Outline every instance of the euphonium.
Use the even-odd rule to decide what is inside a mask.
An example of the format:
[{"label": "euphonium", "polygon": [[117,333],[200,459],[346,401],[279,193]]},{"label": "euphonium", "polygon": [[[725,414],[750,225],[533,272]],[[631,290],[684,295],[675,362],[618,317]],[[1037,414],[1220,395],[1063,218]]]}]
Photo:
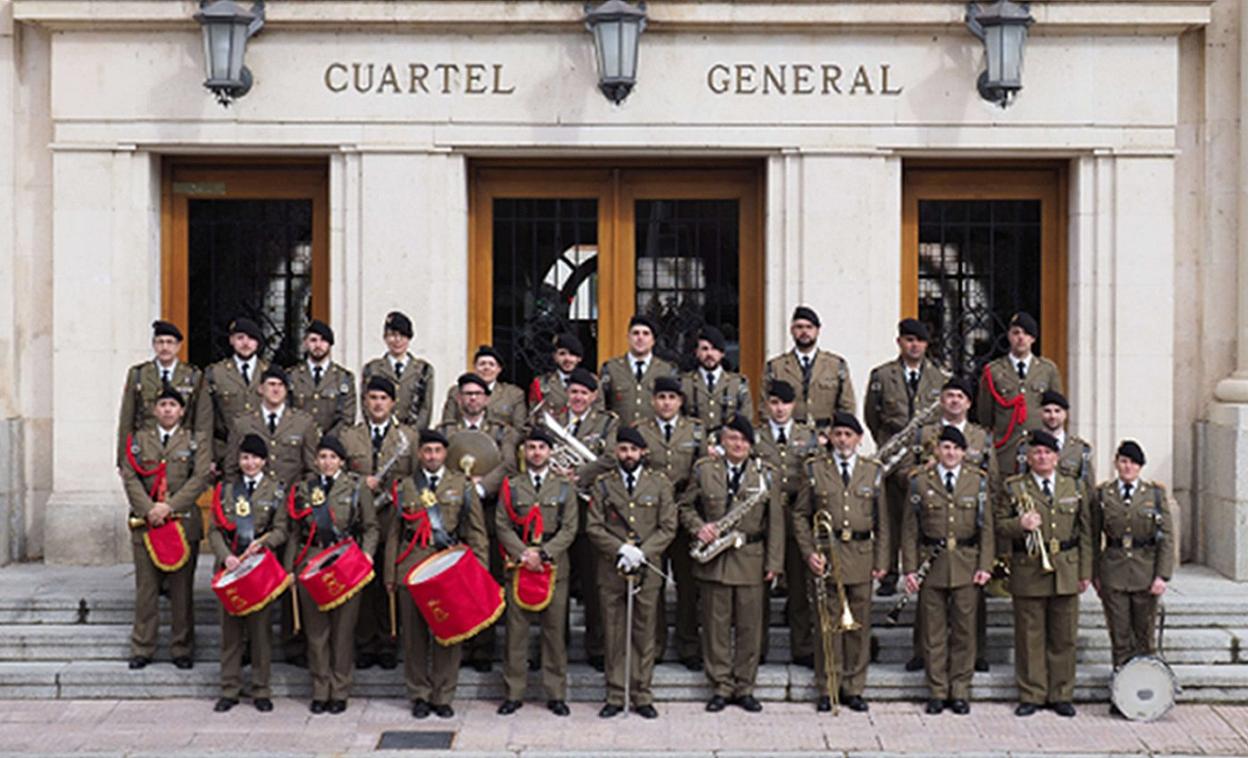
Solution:
[{"label": "euphonium", "polygon": [[540,418],[541,424],[556,438],[557,442],[551,453],[551,462],[556,469],[568,472],[574,471],[582,464],[596,461],[597,457],[592,451],[566,429],[548,412],[543,412]]}]

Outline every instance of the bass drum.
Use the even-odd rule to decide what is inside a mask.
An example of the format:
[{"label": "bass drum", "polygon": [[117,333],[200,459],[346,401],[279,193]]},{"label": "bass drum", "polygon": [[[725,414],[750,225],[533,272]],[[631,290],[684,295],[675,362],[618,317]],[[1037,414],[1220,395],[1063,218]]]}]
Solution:
[{"label": "bass drum", "polygon": [[1154,721],[1164,716],[1175,704],[1177,696],[1181,690],[1176,677],[1171,669],[1161,658],[1151,655],[1141,655],[1131,659],[1114,673],[1111,688],[1112,701],[1126,718],[1135,721]]}]

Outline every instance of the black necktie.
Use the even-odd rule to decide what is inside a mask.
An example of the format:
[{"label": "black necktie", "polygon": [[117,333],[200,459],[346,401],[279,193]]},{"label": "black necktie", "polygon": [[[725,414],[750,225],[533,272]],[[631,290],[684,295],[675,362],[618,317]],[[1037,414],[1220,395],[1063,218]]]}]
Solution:
[{"label": "black necktie", "polygon": [[384,437],[381,427],[374,426],[372,432],[372,445],[375,452],[380,451]]},{"label": "black necktie", "polygon": [[542,481],[541,475],[535,475],[533,481],[535,491],[540,492]]},{"label": "black necktie", "polygon": [[787,436],[784,428],[783,427],[778,430],[776,441],[778,445],[783,445],[787,444]]},{"label": "black necktie", "polygon": [[161,442],[162,448],[166,446],[169,438],[171,434],[162,431],[161,438]]},{"label": "black necktie", "polygon": [[435,475],[433,476],[429,476],[427,480],[429,489],[435,491],[436,491],[438,484],[439,477]]},{"label": "black necktie", "polygon": [[578,418],[572,424],[570,432],[573,437],[577,436],[582,421]]},{"label": "black necktie", "polygon": [[645,361],[636,361],[635,366],[635,377],[637,382],[639,383],[643,380]]},{"label": "black necktie", "polygon": [[268,427],[270,434],[274,434],[276,430],[277,424],[277,413],[268,413]]},{"label": "black necktie", "polygon": [[1129,483],[1124,483],[1123,488],[1123,501],[1130,501],[1132,497],[1132,489],[1133,485]]},{"label": "black necktie", "polygon": [[631,472],[627,472],[625,476],[625,482],[627,491],[629,495],[633,494],[635,486],[635,475]]},{"label": "black necktie", "polygon": [[323,476],[321,478],[321,487],[323,491],[327,493],[331,489],[332,481],[329,477]]},{"label": "black necktie", "polygon": [[1047,478],[1042,480],[1042,487],[1043,493],[1046,498],[1051,499],[1052,497],[1052,491],[1050,483]]},{"label": "black necktie", "polygon": [[841,476],[843,485],[847,487],[850,481],[850,473],[848,461],[841,461]]},{"label": "black necktie", "polygon": [[947,471],[945,475],[945,488],[948,493],[951,494],[954,492],[954,477],[953,472]]},{"label": "black necktie", "polygon": [[734,467],[730,466],[730,475],[728,485],[730,495],[735,495],[738,491],[740,485],[743,472],[743,466],[738,466]]},{"label": "black necktie", "polygon": [[810,380],[812,368],[812,359],[808,356],[802,356],[801,361],[803,377],[803,383],[804,387],[808,386]]},{"label": "black necktie", "polygon": [[714,373],[708,371],[706,374],[706,378],[708,393],[713,393],[715,384],[715,377]]},{"label": "black necktie", "polygon": [[246,481],[246,487],[247,497],[250,501],[253,495],[257,483],[253,480]]},{"label": "black necktie", "polygon": [[404,367],[403,361],[396,361],[394,365],[395,372],[396,378],[401,378]]},{"label": "black necktie", "polygon": [[1025,361],[1019,360],[1016,365],[1017,365],[1017,372],[1020,379],[1025,379],[1026,373],[1026,365]]},{"label": "black necktie", "polygon": [[161,377],[162,385],[168,385],[170,381],[170,371],[167,369],[161,369]]},{"label": "black necktie", "polygon": [[907,385],[909,394],[912,398],[917,394],[920,376],[918,371],[911,370],[908,373]]},{"label": "black necktie", "polygon": [[468,429],[474,431],[478,430],[478,425],[475,423],[469,423],[467,427]]},{"label": "black necktie", "polygon": [[249,363],[243,363],[241,366],[241,372],[244,384],[248,385],[250,384],[249,367]]},{"label": "black necktie", "polygon": [[664,422],[664,433],[666,442],[670,443],[672,435],[672,426],[670,422]]},{"label": "black necktie", "polygon": [[322,373],[323,369],[319,366],[314,366],[313,371],[314,385],[320,386],[319,385],[322,379]]}]

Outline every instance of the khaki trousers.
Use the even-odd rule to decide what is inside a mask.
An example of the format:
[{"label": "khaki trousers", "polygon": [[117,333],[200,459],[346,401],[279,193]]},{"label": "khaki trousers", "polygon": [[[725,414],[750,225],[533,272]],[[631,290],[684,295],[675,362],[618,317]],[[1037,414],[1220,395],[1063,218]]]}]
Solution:
[{"label": "khaki trousers", "polygon": [[[690,538],[685,530],[680,530],[665,552],[666,563],[670,568],[676,584],[675,643],[677,656],[680,660],[701,659],[701,639],[699,633],[699,591],[700,583],[695,580],[692,573],[693,561],[689,554]],[[656,659],[661,659],[666,649],[668,633],[666,606],[666,591],[660,591],[658,598],[656,633]]]},{"label": "khaki trousers", "polygon": [[972,584],[956,588],[936,588],[925,584],[920,591],[920,604],[924,618],[924,654],[930,698],[940,700],[955,699],[968,700],[976,655],[975,622],[977,611],[979,588]]},{"label": "khaki trousers", "polygon": [[321,612],[306,590],[300,585],[299,590],[301,618],[307,641],[308,667],[312,677],[313,689],[312,700],[348,700],[351,688],[354,668],[354,633],[360,606],[360,598],[358,594],[345,603],[327,612]]},{"label": "khaki trousers", "polygon": [[[815,646],[813,628],[814,621],[811,603],[812,589],[812,578],[808,567],[800,552],[791,530],[787,531],[785,545],[785,572],[787,579],[787,597],[785,605],[786,620],[789,628],[791,657],[795,659],[813,655]],[[765,608],[763,637],[766,641],[769,616]]]},{"label": "khaki trousers", "polygon": [[193,581],[198,557],[198,544],[191,545],[189,561],[180,569],[166,574],[152,562],[144,543],[132,543],[136,587],[134,620],[131,637],[131,655],[152,658],[155,653],[159,628],[159,595],[162,582],[167,582],[171,607],[171,622],[172,632],[170,648],[172,658],[193,656],[194,643]]},{"label": "khaki trousers", "polygon": [[249,646],[250,652],[251,681],[250,694],[252,698],[271,698],[270,682],[272,649],[272,610],[275,604],[285,600],[287,596],[284,592],[274,601],[260,610],[240,618],[227,614],[222,609],[222,638],[221,671],[222,697],[239,699],[242,689],[242,661],[244,652]]},{"label": "khaki trousers", "polygon": [[455,697],[463,648],[463,644],[444,646],[437,642],[411,596],[404,588],[398,588],[396,601],[401,619],[401,636],[404,654],[404,675],[407,694],[410,701],[424,700],[436,705],[450,705]]},{"label": "khaki trousers", "polygon": [[1041,597],[1013,597],[1015,665],[1020,702],[1041,705],[1048,703],[1072,702],[1075,679],[1079,595],[1072,594]]},{"label": "khaki trousers", "polygon": [[1138,655],[1150,655],[1155,653],[1157,597],[1146,590],[1137,592],[1120,591],[1104,588],[1101,597],[1111,639],[1113,662],[1115,669]]},{"label": "khaki trousers", "polygon": [[634,597],[633,622],[631,630],[626,630],[626,615],[627,583],[625,578],[619,575],[610,559],[600,559],[598,571],[602,608],[604,617],[605,671],[607,683],[607,703],[623,707],[625,646],[631,643],[633,647],[630,696],[633,706],[653,704],[651,686],[655,660],[655,627],[658,598],[663,582],[644,567],[635,576],[634,583],[641,588]]},{"label": "khaki trousers", "polygon": [[551,603],[541,612],[524,611],[516,602],[512,582],[513,571],[508,572],[506,619],[506,644],[504,658],[504,680],[506,691],[506,699],[520,701],[524,699],[527,681],[529,642],[529,629],[532,624],[539,624],[541,629],[541,678],[546,700],[567,700],[567,670],[566,621],[569,589],[569,578],[564,566],[559,566]]},{"label": "khaki trousers", "polygon": [[584,532],[587,516],[585,500],[578,498],[580,511],[578,533],[568,552],[572,581],[578,585],[581,602],[584,612],[585,635],[583,644],[586,657],[603,657],[604,651],[601,599],[597,576],[599,556]]},{"label": "khaki trousers", "polygon": [[[867,668],[870,657],[871,620],[870,613],[872,582],[845,585],[846,597],[852,613],[861,628],[836,634],[834,648],[840,673],[840,690],[846,696],[862,695],[865,688]],[[826,663],[823,658],[822,645],[815,645],[816,665],[816,682],[822,695],[830,697],[833,693],[827,692],[825,670]],[[838,603],[834,582],[827,581],[828,607],[835,620],[839,618],[841,610]]]},{"label": "khaki trousers", "polygon": [[753,694],[759,665],[760,641],[764,628],[764,611],[766,607],[766,587],[762,583],[751,585],[728,585],[715,582],[700,582],[703,611],[703,643],[705,671],[715,694],[727,698],[735,698]]},{"label": "khaki trousers", "polygon": [[[359,612],[354,635],[356,652],[374,656],[384,652],[393,653],[397,647],[397,638],[390,638],[389,598],[382,581],[376,580],[367,584],[359,594]],[[395,510],[392,505],[378,513],[379,534],[386,535],[394,519]],[[384,558],[384,539],[380,541],[373,555],[374,566],[382,566]]]}]

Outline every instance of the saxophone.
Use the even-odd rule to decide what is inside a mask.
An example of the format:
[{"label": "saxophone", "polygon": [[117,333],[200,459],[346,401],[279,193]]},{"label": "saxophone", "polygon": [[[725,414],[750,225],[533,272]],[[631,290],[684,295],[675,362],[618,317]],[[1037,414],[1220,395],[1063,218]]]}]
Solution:
[{"label": "saxophone", "polygon": [[761,480],[760,485],[750,493],[746,499],[714,523],[719,536],[711,542],[703,544],[695,542],[690,546],[690,557],[699,563],[706,564],[728,549],[738,549],[746,544],[746,535],[735,527],[768,495],[771,482],[760,461],[756,459],[755,466]]},{"label": "saxophone", "polygon": [[880,446],[877,450],[875,456],[883,465],[881,477],[886,477],[899,465],[911,449],[908,443],[917,430],[936,419],[941,409],[939,396],[913,415],[910,421]]}]

